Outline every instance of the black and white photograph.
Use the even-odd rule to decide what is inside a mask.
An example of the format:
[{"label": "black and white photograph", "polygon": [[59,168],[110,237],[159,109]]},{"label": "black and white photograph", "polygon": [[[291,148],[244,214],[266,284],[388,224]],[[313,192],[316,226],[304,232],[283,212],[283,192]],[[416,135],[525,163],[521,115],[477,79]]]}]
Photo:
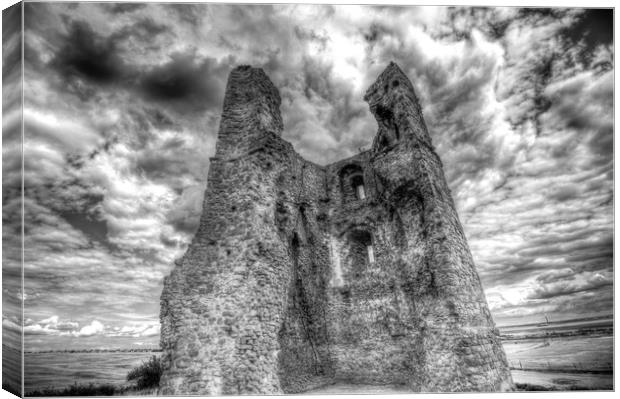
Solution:
[{"label": "black and white photograph", "polygon": [[521,5],[308,4],[292,3],[25,1],[2,7],[2,388],[8,396],[196,396],[547,392],[552,391],[614,392],[614,9],[612,3],[538,7]]}]

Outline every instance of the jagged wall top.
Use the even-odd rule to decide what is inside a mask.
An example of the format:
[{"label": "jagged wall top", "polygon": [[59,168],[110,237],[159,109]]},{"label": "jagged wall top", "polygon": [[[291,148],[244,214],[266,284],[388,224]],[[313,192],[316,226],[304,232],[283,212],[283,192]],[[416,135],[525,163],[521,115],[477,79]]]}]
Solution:
[{"label": "jagged wall top", "polygon": [[[262,69],[245,65],[234,68],[229,75],[217,143],[216,156],[227,158],[241,155],[269,133],[281,136],[283,125],[280,109],[281,99],[277,89]],[[373,143],[373,150],[381,150],[392,147],[405,139],[413,139],[432,146],[423,118],[421,108],[412,83],[396,63],[391,62],[366,92],[364,98],[378,123],[379,129]]]},{"label": "jagged wall top", "polygon": [[[383,103],[385,104],[389,99],[390,88],[394,88],[401,84],[404,84],[413,98],[417,99],[413,86],[408,78],[395,62],[391,61],[381,74],[377,78],[373,84],[368,88],[364,96],[364,100],[369,104],[371,111],[375,112],[376,106]],[[396,84],[393,82],[399,82]]]},{"label": "jagged wall top", "polygon": [[431,141],[423,117],[421,107],[413,86],[409,79],[396,63],[392,61],[369,88],[364,97],[379,126],[379,130],[373,144],[373,149],[378,150],[391,147],[404,139],[414,139],[431,146]]}]

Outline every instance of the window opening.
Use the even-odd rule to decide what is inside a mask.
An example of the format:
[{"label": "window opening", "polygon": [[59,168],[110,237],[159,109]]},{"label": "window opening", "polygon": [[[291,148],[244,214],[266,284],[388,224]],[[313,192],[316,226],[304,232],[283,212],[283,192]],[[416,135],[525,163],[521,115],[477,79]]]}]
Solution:
[{"label": "window opening", "polygon": [[358,199],[363,200],[366,198],[364,186],[365,185],[361,184],[357,186],[356,187],[356,191]]},{"label": "window opening", "polygon": [[369,264],[373,264],[375,261],[374,254],[374,250],[372,244],[368,244],[366,248],[367,248],[367,250],[368,260]]},{"label": "window opening", "polygon": [[364,183],[363,170],[359,165],[346,165],[340,172],[340,181],[343,205],[357,200],[363,200],[367,198],[366,188]]},{"label": "window opening", "polygon": [[363,178],[361,175],[356,175],[351,178],[351,183],[352,187],[354,187],[356,195],[357,200],[364,200],[366,197],[365,188]]}]

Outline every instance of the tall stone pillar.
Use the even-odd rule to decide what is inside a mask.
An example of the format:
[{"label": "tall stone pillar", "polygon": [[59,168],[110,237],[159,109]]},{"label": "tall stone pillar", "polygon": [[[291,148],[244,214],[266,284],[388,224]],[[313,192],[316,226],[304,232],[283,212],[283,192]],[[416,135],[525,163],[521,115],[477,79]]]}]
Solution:
[{"label": "tall stone pillar", "polygon": [[227,86],[215,157],[211,161],[200,226],[185,255],[177,262],[170,276],[165,279],[161,302],[161,342],[165,370],[160,383],[160,394],[270,394],[281,393],[277,370],[278,341],[277,336],[289,278],[289,257],[273,223],[275,183],[273,176],[279,167],[278,160],[266,160],[261,151],[252,151],[280,134],[282,129],[279,94],[262,70],[243,66],[232,70]]},{"label": "tall stone pillar", "polygon": [[399,269],[401,285],[414,310],[412,315],[417,331],[419,346],[415,351],[415,362],[409,384],[416,390],[429,392],[454,391],[503,391],[511,388],[512,380],[499,335],[492,319],[454,203],[443,173],[442,164],[432,145],[413,86],[397,65],[392,62],[368,90],[365,97],[379,125],[379,130],[373,145],[373,170],[381,186],[385,203],[389,205],[393,223],[398,223],[404,237],[393,251],[397,254],[394,266]]}]

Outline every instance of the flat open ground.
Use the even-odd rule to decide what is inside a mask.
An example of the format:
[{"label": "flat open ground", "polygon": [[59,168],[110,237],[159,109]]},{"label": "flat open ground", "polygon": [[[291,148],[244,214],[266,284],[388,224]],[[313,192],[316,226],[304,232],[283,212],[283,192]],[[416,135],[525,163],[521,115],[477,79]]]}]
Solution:
[{"label": "flat open ground", "polygon": [[613,390],[613,374],[574,373],[563,373],[531,371],[512,370],[513,381],[517,384],[527,384],[546,387],[547,388],[561,391],[574,389],[585,390]]},{"label": "flat open ground", "polygon": [[[518,384],[526,384],[560,390],[570,390],[572,386],[597,390],[613,390],[613,335],[601,336],[584,335],[564,337],[510,339],[502,342],[509,362],[513,368],[512,373],[514,382]],[[118,352],[86,353],[53,352],[49,353],[25,353],[25,392],[50,388],[63,389],[75,383],[84,384],[111,384],[122,386],[127,384],[125,377],[129,371],[154,355],[161,355],[157,352]],[[318,388],[305,393],[310,394],[399,394],[410,393],[405,386],[384,386],[339,384]],[[13,379],[4,371],[15,370],[14,376],[19,376],[19,352],[15,352],[13,364],[3,362],[3,383],[20,385],[19,379]],[[592,326],[582,322],[587,330]],[[600,373],[591,373],[586,371],[597,371]],[[601,324],[597,319],[592,322]],[[513,326],[513,331],[519,330]]]},{"label": "flat open ground", "polygon": [[[602,370],[611,368],[613,363],[613,336],[599,337],[577,336],[545,339],[529,339],[505,341],[503,345],[510,365],[516,367],[533,368],[538,370],[511,370],[514,384],[527,384],[531,387],[536,386],[551,390],[569,391],[573,389],[586,390],[613,390],[613,373],[570,372],[575,369],[586,370]],[[344,383],[338,383],[333,385],[323,387],[308,391],[304,394],[397,394],[412,393],[405,386],[388,386],[356,385]],[[566,370],[558,373],[557,369]],[[556,370],[546,370],[550,367]]]},{"label": "flat open ground", "polygon": [[[531,386],[539,386],[550,390],[565,391],[577,389],[580,390],[613,390],[613,374],[571,373],[561,373],[530,371],[512,370],[513,380],[515,384],[527,384]],[[345,383],[338,383],[331,385],[314,389],[303,393],[303,395],[346,394],[409,394],[413,392],[402,386],[389,386],[357,385]]]},{"label": "flat open ground", "polygon": [[517,368],[556,371],[599,371],[606,370],[611,371],[613,367],[613,336],[599,337],[578,336],[547,339],[535,339],[504,341],[503,344],[510,367]]},{"label": "flat open ground", "polygon": [[339,383],[315,389],[303,393],[303,395],[309,395],[340,394],[408,394],[412,393],[410,390],[403,386],[386,386],[364,385],[357,385],[345,383]]}]

